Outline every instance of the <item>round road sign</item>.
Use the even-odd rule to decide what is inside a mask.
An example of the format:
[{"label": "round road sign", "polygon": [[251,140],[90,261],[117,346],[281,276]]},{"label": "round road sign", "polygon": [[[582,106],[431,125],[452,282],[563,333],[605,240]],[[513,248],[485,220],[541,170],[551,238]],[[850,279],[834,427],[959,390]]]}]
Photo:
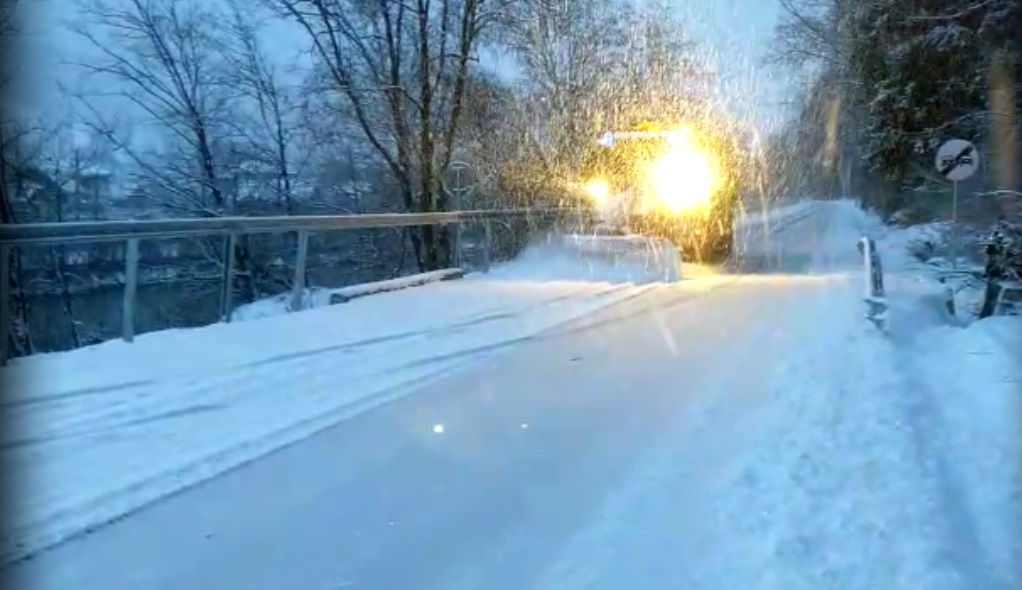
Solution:
[{"label": "round road sign", "polygon": [[940,174],[949,180],[955,182],[965,180],[974,174],[978,168],[980,157],[975,145],[968,141],[961,139],[952,139],[945,142],[938,150],[935,159],[935,167]]}]

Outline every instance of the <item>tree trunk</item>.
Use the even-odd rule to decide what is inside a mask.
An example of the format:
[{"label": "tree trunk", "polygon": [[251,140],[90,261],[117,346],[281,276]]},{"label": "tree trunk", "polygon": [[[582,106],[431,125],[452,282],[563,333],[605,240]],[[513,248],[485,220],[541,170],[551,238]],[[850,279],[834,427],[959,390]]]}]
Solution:
[{"label": "tree trunk", "polygon": [[[10,251],[10,291],[12,299],[11,304],[14,312],[11,317],[12,324],[9,336],[13,342],[15,355],[22,356],[32,354],[34,350],[34,344],[31,337],[30,320],[30,306],[27,295],[22,286],[23,268],[21,250],[13,247]],[[9,170],[6,162],[1,162],[0,167],[0,223],[7,224],[13,224],[17,222],[9,190],[10,175],[14,177],[15,192],[19,195],[23,192],[24,186],[20,173],[16,170]],[[20,320],[21,331],[13,330],[16,319]],[[0,128],[0,140],[4,139]]]},{"label": "tree trunk", "polygon": [[81,346],[81,341],[73,306],[73,300],[66,277],[66,273],[64,268],[64,264],[66,249],[62,245],[51,250],[51,258],[55,277],[60,285],[61,293],[61,301],[68,324],[73,347],[76,349]]}]

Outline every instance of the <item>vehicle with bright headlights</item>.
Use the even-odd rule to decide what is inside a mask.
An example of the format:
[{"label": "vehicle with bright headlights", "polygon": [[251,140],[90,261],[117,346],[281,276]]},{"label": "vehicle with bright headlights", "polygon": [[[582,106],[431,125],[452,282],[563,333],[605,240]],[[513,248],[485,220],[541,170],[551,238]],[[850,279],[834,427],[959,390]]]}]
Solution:
[{"label": "vehicle with bright headlights", "polygon": [[722,261],[730,256],[733,246],[735,208],[739,198],[736,151],[731,139],[718,132],[692,125],[662,128],[646,124],[632,131],[606,133],[591,145],[582,162],[583,180],[580,187],[588,195],[599,233],[636,234],[667,239],[680,247],[685,257],[711,262]]}]

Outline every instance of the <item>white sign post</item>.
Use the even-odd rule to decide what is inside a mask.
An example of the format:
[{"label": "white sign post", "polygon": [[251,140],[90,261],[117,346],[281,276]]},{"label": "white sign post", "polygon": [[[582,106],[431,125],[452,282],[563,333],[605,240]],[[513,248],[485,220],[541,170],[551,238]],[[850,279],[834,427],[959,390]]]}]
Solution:
[{"label": "white sign post", "polygon": [[957,269],[958,239],[957,221],[958,213],[958,183],[972,176],[978,170],[980,157],[975,145],[968,141],[961,139],[952,139],[945,142],[938,150],[935,159],[935,166],[938,172],[953,183],[952,225],[952,267]]}]

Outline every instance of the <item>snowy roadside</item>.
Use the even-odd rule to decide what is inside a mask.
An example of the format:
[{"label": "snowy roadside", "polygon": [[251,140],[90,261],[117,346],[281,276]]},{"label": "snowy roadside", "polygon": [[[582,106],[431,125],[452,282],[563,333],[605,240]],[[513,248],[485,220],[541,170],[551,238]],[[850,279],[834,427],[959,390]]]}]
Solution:
[{"label": "snowy roadside", "polygon": [[[4,561],[34,552],[250,460],[404,393],[412,386],[481,356],[643,293],[649,286],[565,283],[521,283],[473,281],[387,294],[350,303],[341,314],[336,307],[203,330],[154,334],[146,347],[101,347],[86,354],[49,355],[35,360],[41,376],[30,383],[30,394],[4,403],[4,419],[14,427],[4,431],[1,456],[8,473],[16,473],[21,488],[2,550]],[[116,384],[89,391],[68,391],[78,372],[91,374],[95,384],[106,374]],[[395,324],[416,314],[424,317],[432,307],[433,322],[419,322],[417,333]],[[125,368],[148,379],[134,386],[114,374]],[[252,347],[248,355],[223,356],[222,350]],[[185,372],[167,371],[168,350],[178,368]]]},{"label": "snowy roadside", "polygon": [[939,428],[939,436],[934,442],[945,459],[945,468],[952,480],[959,481],[962,507],[975,521],[975,536],[962,542],[975,542],[990,571],[999,577],[998,584],[985,587],[1009,588],[1022,566],[1022,534],[1019,529],[1022,518],[1022,442],[1018,434],[1022,431],[1022,318],[1002,316],[984,319],[964,328],[946,326],[930,328],[919,334],[913,367],[928,385],[934,409],[933,421]]},{"label": "snowy roadside", "polygon": [[945,224],[931,224],[904,228],[887,228],[878,243],[886,256],[888,291],[894,323],[891,336],[896,357],[912,380],[912,387],[921,392],[915,412],[929,425],[932,460],[938,464],[951,494],[955,499],[963,552],[973,551],[981,569],[989,570],[991,577],[982,587],[1007,588],[1022,563],[1022,536],[1016,523],[1022,522],[1022,440],[1017,436],[1022,429],[1022,316],[1005,316],[975,319],[982,296],[982,283],[959,282],[955,299],[957,314],[953,319],[944,309],[944,286],[937,281],[938,274],[951,266],[942,258],[918,251],[942,240]]},{"label": "snowy roadside", "polygon": [[[449,268],[430,272],[421,273],[384,280],[332,289],[314,287],[305,289],[302,294],[301,309],[305,310],[348,301],[361,297],[423,286],[432,283],[458,279],[466,275],[464,270],[457,268]],[[287,293],[239,306],[231,315],[232,321],[248,321],[281,315],[289,312],[291,308],[291,293]]]},{"label": "snowy roadside", "polygon": [[[861,277],[853,270],[798,280],[809,296],[776,305],[777,328],[755,328],[733,352],[728,365],[741,367],[742,379],[719,374],[720,396],[677,418],[677,426],[604,504],[592,525],[580,531],[542,580],[541,588],[601,590],[632,586],[805,589],[850,588],[1007,589],[1022,563],[1022,544],[1016,524],[1022,520],[1022,479],[1017,458],[1022,455],[1022,325],[1017,318],[990,318],[963,328],[950,326],[942,312],[940,290],[898,264],[901,254],[888,249],[888,294],[892,304],[892,333],[886,337],[862,318]],[[874,220],[860,211],[849,211],[847,226],[857,228],[838,239],[854,249],[854,231],[878,230]],[[907,237],[894,235],[885,248]]]},{"label": "snowy roadside", "polygon": [[[950,258],[946,256],[951,228],[948,222],[935,222],[902,227],[895,227],[884,225],[872,215],[870,221],[885,268],[885,272],[892,275],[894,281],[910,281],[935,293],[939,292],[942,300],[946,300],[949,290],[954,302],[956,323],[967,324],[978,317],[983,298],[984,284],[978,277],[983,271],[982,265],[966,256],[959,255],[957,269],[952,266]],[[980,245],[973,242],[961,247],[980,250]],[[942,285],[939,280],[942,275],[945,281]]]}]

